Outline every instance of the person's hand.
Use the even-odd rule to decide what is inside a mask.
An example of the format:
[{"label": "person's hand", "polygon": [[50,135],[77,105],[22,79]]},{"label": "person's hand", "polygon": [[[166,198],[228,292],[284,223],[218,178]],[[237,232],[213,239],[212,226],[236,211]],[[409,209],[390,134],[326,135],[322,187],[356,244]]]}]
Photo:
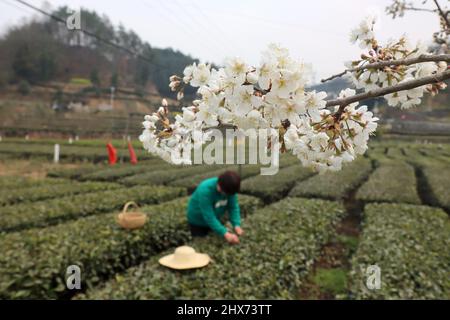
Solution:
[{"label": "person's hand", "polygon": [[236,235],[232,233],[228,232],[226,233],[225,233],[224,237],[227,242],[231,244],[237,244],[239,243],[239,239],[237,235]]},{"label": "person's hand", "polygon": [[237,226],[236,226],[234,230],[235,230],[235,231],[238,236],[242,236],[244,233],[244,231],[241,227]]}]

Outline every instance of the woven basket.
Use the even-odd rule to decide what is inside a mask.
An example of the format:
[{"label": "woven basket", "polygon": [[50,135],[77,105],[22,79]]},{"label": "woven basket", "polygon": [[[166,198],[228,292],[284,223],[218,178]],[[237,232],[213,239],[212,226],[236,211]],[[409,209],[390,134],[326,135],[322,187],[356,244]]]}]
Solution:
[{"label": "woven basket", "polygon": [[[143,226],[146,222],[147,218],[147,216],[139,210],[139,206],[134,202],[131,201],[126,203],[122,211],[117,217],[117,223],[122,227],[126,229],[130,229],[130,230],[139,228]],[[129,206],[134,206],[136,210],[132,211],[128,211]]]}]

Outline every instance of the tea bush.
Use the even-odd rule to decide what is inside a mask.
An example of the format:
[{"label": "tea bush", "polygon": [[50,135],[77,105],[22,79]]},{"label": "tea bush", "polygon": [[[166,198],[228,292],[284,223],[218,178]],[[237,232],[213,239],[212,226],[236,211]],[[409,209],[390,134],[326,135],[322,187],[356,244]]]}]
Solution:
[{"label": "tea bush", "polygon": [[86,180],[103,181],[115,181],[121,178],[128,176],[134,175],[138,173],[144,173],[150,171],[172,168],[169,164],[161,160],[154,159],[156,160],[145,161],[140,163],[136,165],[129,165],[117,167],[113,167],[84,174],[79,177],[79,180],[86,181]]},{"label": "tea bush", "polygon": [[356,199],[368,202],[394,202],[403,203],[420,204],[421,202],[417,192],[417,184],[414,169],[409,165],[403,162],[398,162],[394,165],[383,165],[376,169],[374,173],[370,176],[368,181],[359,189],[356,195]]},{"label": "tea bush", "polygon": [[[0,249],[2,253],[0,260],[0,298],[10,298],[44,299],[64,297],[72,292],[66,291],[65,280],[66,267],[75,264],[81,267],[83,278],[82,288],[90,287],[105,278],[113,276],[116,272],[121,271],[163,250],[183,243],[190,240],[190,233],[187,226],[186,215],[187,198],[180,198],[161,204],[143,207],[142,211],[148,215],[149,220],[142,228],[131,231],[124,230],[115,223],[116,213],[87,217],[43,229],[34,229],[0,236]],[[262,204],[257,198],[240,195],[239,201],[243,215],[249,214]]]},{"label": "tea bush", "polygon": [[49,170],[47,173],[47,177],[59,178],[70,179],[78,179],[83,175],[104,169],[105,167],[97,165],[90,164],[88,165],[81,165],[80,167],[68,169],[59,169],[61,168]]},{"label": "tea bush", "polygon": [[336,172],[331,172],[314,176],[304,181],[299,182],[291,191],[288,195],[295,197],[316,197],[328,199],[341,199],[348,195],[353,190],[359,186],[370,174],[372,171],[372,165],[370,160],[364,158],[360,158],[351,164],[343,167],[342,171]]},{"label": "tea bush", "polygon": [[0,205],[8,205],[20,202],[30,202],[34,201],[73,195],[86,193],[107,190],[112,190],[121,187],[119,184],[108,183],[90,182],[83,183],[68,181],[65,183],[50,184],[26,188],[15,189],[11,189],[0,194]]},{"label": "tea bush", "polygon": [[46,226],[58,223],[62,221],[114,210],[120,208],[128,201],[135,201],[141,204],[149,204],[163,202],[186,194],[184,189],[156,186],[141,186],[133,188],[122,188],[114,190],[102,191],[86,194],[58,198],[45,201],[41,201],[8,206],[2,207],[2,215],[0,215],[0,231],[12,231],[34,227],[39,227]]},{"label": "tea bush", "polygon": [[390,149],[389,147],[386,155],[388,158],[397,159],[404,159],[406,158],[403,149],[396,147],[391,147]]},{"label": "tea bush", "polygon": [[[205,179],[217,176],[228,170],[239,172],[239,166],[225,166],[221,169],[215,170],[200,174],[179,179],[173,181],[168,183],[168,185],[176,187],[181,187],[186,188],[190,192],[194,191],[198,184]],[[260,172],[260,167],[257,165],[242,165],[241,175],[241,179],[243,180],[251,176],[258,175]]]},{"label": "tea bush", "polygon": [[[351,274],[352,282],[351,290],[354,298],[361,299],[450,299],[450,226],[447,215],[442,210],[430,207],[401,204],[368,204],[365,209],[365,219],[363,231],[358,249],[352,260],[352,270]],[[368,265],[376,265],[381,268],[381,288],[377,290],[368,290],[365,284],[367,277],[365,271]]]},{"label": "tea bush", "polygon": [[284,197],[295,184],[296,183],[305,179],[313,175],[314,173],[311,169],[305,168],[300,165],[294,165],[280,170],[276,175],[270,176],[266,176],[260,175],[247,179],[242,182],[241,189],[242,193],[254,195],[260,197],[266,203],[270,203],[278,200]]},{"label": "tea bush", "polygon": [[67,181],[63,179],[35,179],[17,176],[0,176],[0,190],[5,190],[5,192],[11,189],[25,188],[32,187],[51,185],[59,184],[63,183],[67,183]]},{"label": "tea bush", "polygon": [[430,190],[431,196],[435,204],[448,210],[450,210],[450,172],[448,166],[428,166],[423,169],[424,176],[427,181]]},{"label": "tea bush", "polygon": [[[45,157],[49,159],[53,159],[54,151],[54,146],[50,144],[32,143],[20,143],[2,142],[0,145],[0,153],[12,154],[13,156],[24,158],[40,156]],[[108,161],[108,155],[106,147],[87,147],[72,145],[62,145],[60,151],[60,156],[61,160],[77,161],[80,160],[88,160],[94,162]],[[154,157],[145,152],[140,150],[135,150],[139,159],[150,159]],[[129,159],[128,149],[121,149],[117,149],[118,157],[122,157],[127,160]]]},{"label": "tea bush", "polygon": [[209,166],[203,165],[199,166],[184,166],[162,170],[158,170],[134,175],[132,176],[121,179],[119,182],[126,185],[146,185],[150,184],[159,185],[167,184],[171,181],[211,171],[216,171],[221,166],[215,165],[211,165]]},{"label": "tea bush", "polygon": [[245,221],[247,233],[241,239],[241,243],[236,246],[230,246],[218,239],[212,238],[195,239],[189,244],[199,252],[209,253],[213,261],[205,268],[187,271],[173,271],[158,265],[158,259],[163,255],[174,253],[172,249],[136,267],[129,269],[124,275],[118,275],[114,279],[78,298],[99,299],[250,299],[294,299],[298,297],[298,292],[314,260],[318,256],[321,245],[327,242],[337,223],[345,212],[339,203],[322,200],[312,200],[297,198],[288,198],[259,210]]},{"label": "tea bush", "polygon": [[[158,170],[151,172],[135,175],[121,179],[119,182],[126,185],[141,185],[154,184],[159,185],[163,184],[165,185],[170,183],[175,180],[182,180],[174,183],[182,185],[191,189],[195,188],[197,182],[192,185],[190,177],[199,175],[200,177],[195,177],[196,181],[200,181],[202,176],[207,178],[211,177],[210,172],[213,172],[213,176],[226,170],[226,166],[220,165],[196,165],[194,166],[183,166],[171,168],[168,170]],[[260,167],[255,165],[243,165],[243,178],[258,171],[255,167]],[[280,161],[280,168],[294,163],[298,163],[298,160],[287,157],[283,157]],[[233,166],[232,169],[238,172],[238,166]]]}]

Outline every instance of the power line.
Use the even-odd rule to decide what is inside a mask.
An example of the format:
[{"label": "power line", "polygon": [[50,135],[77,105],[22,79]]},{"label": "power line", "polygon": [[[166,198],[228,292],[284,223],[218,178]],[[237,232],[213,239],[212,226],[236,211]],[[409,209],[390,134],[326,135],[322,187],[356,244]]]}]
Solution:
[{"label": "power line", "polygon": [[[210,26],[209,25],[205,25],[201,22],[193,15],[190,13],[188,9],[184,9],[184,13],[186,17],[196,25],[200,27],[201,30],[209,30]],[[213,36],[212,37],[208,37],[208,40],[212,40],[209,42],[217,49],[219,53],[223,53],[224,49],[221,42],[219,40],[216,45],[217,38]],[[178,7],[178,8],[183,9],[179,2],[177,0],[173,0],[173,4]]]},{"label": "power line", "polygon": [[211,20],[207,14],[194,2],[196,1],[192,1],[190,4],[208,21],[218,32],[219,33],[230,43],[234,42],[234,40],[233,39],[228,37],[228,36],[223,30],[223,29],[218,26],[215,22],[216,21]]},{"label": "power line", "polygon": [[[107,39],[103,38],[92,32],[88,30],[82,29],[78,30],[79,31],[108,45],[125,52],[136,58],[146,62],[152,65],[163,68],[163,66],[156,63],[151,59],[147,58],[147,57],[128,48],[120,45]],[[63,19],[57,16],[42,9],[38,8],[31,4],[25,1],[21,0],[14,0],[17,2],[54,20],[66,26],[66,20]]]},{"label": "power line", "polygon": [[297,28],[295,29],[301,28],[313,31],[324,33],[337,35],[341,36],[345,36],[346,34],[338,32],[335,32],[335,30],[328,30],[315,27],[312,27],[308,25],[304,25],[296,23],[282,22],[265,18],[265,17],[250,15],[243,13],[239,13],[222,11],[217,13],[224,16],[231,16],[235,18],[241,18],[246,20],[253,19],[258,20],[264,23],[279,27],[283,27],[284,26],[290,28]]},{"label": "power line", "polygon": [[6,0],[2,0],[4,3],[19,10],[20,11],[30,14],[33,12],[28,10],[30,9],[26,9],[22,7],[20,7],[17,5]]},{"label": "power line", "polygon": [[[199,41],[198,35],[194,32],[191,30],[193,29],[188,27],[180,21],[180,19],[174,16],[174,12],[162,1],[158,3],[159,7],[155,7],[152,5],[154,4],[144,0],[143,4],[151,8],[157,8],[165,10],[163,11],[165,12],[159,11],[162,13],[173,23],[177,25],[182,32],[186,33],[189,37],[197,41]],[[221,52],[223,50],[217,48],[216,46],[212,47],[211,43],[197,42],[202,45],[200,46],[207,47],[210,52],[215,50],[216,54]]]}]

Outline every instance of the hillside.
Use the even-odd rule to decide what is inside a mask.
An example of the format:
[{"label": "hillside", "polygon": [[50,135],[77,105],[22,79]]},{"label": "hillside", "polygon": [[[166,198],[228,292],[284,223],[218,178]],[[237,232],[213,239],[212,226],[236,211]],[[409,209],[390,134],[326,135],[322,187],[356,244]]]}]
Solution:
[{"label": "hillside", "polygon": [[[83,22],[82,28],[97,36],[93,37],[80,31],[67,29],[66,25],[57,22],[49,18],[42,20],[36,20],[11,28],[0,40],[0,57],[1,83],[5,85],[26,81],[33,84],[51,81],[61,81],[66,82],[73,78],[80,78],[89,79],[94,86],[119,86],[132,87],[143,91],[155,89],[161,94],[166,95],[171,94],[167,85],[169,75],[182,72],[184,66],[196,60],[191,57],[169,48],[164,49],[154,48],[148,43],[141,39],[137,34],[121,25],[116,26],[105,16],[101,16],[92,11],[82,10]],[[62,7],[53,12],[53,16],[62,17],[66,16],[67,7]],[[110,43],[118,44],[113,47]]]},{"label": "hillside", "polygon": [[[30,21],[8,30],[0,40],[0,134],[21,135],[32,133],[43,134],[107,134],[121,135],[129,132],[137,134],[144,114],[151,112],[159,105],[162,97],[174,97],[168,86],[168,79],[173,74],[180,74],[186,65],[193,63],[195,59],[171,48],[155,48],[140,38],[137,34],[121,25],[116,26],[105,16],[101,16],[94,11],[82,10],[83,22],[82,29],[93,33],[96,37],[89,36],[80,31],[69,31],[66,26],[49,18]],[[60,7],[51,14],[58,17],[66,16],[67,7]],[[177,102],[169,99],[172,107],[177,107]],[[113,46],[107,42],[118,44]]]}]

